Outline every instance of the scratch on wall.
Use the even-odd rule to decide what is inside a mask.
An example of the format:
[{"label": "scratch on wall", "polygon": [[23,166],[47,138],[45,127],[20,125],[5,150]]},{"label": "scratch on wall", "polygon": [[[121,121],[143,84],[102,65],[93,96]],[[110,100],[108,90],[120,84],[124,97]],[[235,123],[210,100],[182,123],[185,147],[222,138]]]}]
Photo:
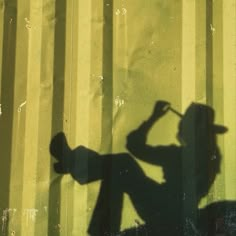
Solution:
[{"label": "scratch on wall", "polygon": [[118,107],[120,107],[124,105],[125,103],[124,99],[120,98],[120,96],[117,96],[115,99],[115,105]]},{"label": "scratch on wall", "polygon": [[31,29],[31,25],[30,21],[26,16],[24,19],[26,23],[25,27],[28,29]]},{"label": "scratch on wall", "polygon": [[24,102],[20,104],[18,108],[18,112],[20,113],[22,109],[22,107],[26,105],[26,101],[24,101]]},{"label": "scratch on wall", "polygon": [[17,210],[14,208],[7,208],[3,210],[2,213],[2,218],[1,216],[2,222],[2,232],[4,236],[6,232],[7,222],[9,221],[10,217],[12,218],[14,217]]},{"label": "scratch on wall", "polygon": [[26,221],[27,227],[30,221],[32,222],[35,222],[38,211],[38,209],[30,208],[32,209],[24,209],[23,215],[26,217]]},{"label": "scratch on wall", "polygon": [[126,15],[127,13],[127,9],[125,8],[120,8],[122,9],[117,9],[115,12],[115,13],[117,16],[120,15]]}]

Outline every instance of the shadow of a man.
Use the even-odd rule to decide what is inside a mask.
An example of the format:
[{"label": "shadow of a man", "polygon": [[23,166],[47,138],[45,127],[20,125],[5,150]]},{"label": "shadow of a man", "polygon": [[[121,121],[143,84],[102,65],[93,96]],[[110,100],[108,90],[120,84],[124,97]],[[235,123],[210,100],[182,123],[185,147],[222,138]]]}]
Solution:
[{"label": "shadow of a man", "polygon": [[[214,110],[208,106],[194,103],[189,106],[184,115],[180,114],[171,108],[169,102],[158,101],[150,117],[135,130],[130,133],[127,138],[127,148],[132,155],[128,153],[124,153],[101,155],[81,145],[72,151],[68,145],[64,133],[59,133],[53,138],[50,147],[50,153],[59,161],[54,164],[55,172],[63,174],[70,173],[75,180],[82,184],[86,184],[98,180],[102,180],[99,194],[90,224],[88,232],[92,235],[111,235],[112,231],[118,233],[120,229],[121,215],[123,204],[123,194],[127,193],[131,200],[138,214],[145,223],[145,226],[138,226],[138,230],[134,228],[124,231],[121,235],[138,235],[151,235],[184,235],[183,208],[186,200],[184,196],[188,193],[188,188],[183,188],[183,173],[188,172],[183,162],[188,161],[193,169],[191,178],[192,184],[191,190],[196,194],[195,199],[187,199],[190,203],[192,209],[196,210],[198,215],[206,217],[204,211],[198,212],[198,204],[201,198],[207,194],[216,177],[220,170],[221,155],[216,142],[216,134],[221,134],[227,131],[225,127],[214,124]],[[146,144],[147,135],[155,122],[171,110],[180,116],[179,130],[177,136],[181,145],[158,146],[154,147]],[[164,174],[165,183],[161,184],[149,178],[143,171],[134,158],[136,158],[154,165],[162,166]]]}]

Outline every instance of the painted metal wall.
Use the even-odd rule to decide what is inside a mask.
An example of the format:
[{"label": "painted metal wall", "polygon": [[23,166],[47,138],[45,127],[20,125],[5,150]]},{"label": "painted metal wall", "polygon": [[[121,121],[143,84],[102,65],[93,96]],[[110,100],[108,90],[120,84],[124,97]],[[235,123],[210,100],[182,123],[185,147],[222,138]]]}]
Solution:
[{"label": "painted metal wall", "polygon": [[[198,0],[145,0],[85,0],[0,0],[0,7],[0,136],[0,187],[1,235],[87,235],[87,230],[96,202],[101,181],[96,181],[87,185],[80,185],[69,175],[60,175],[53,170],[54,160],[49,151],[49,147],[52,137],[59,132],[64,131],[72,150],[81,144],[102,154],[126,152],[126,139],[128,134],[137,127],[149,116],[157,100],[166,100],[177,110],[182,113],[194,101],[212,106],[216,113],[216,122],[228,126],[228,132],[217,139],[223,158],[220,172],[207,196],[201,202],[201,206],[220,200],[236,200],[236,182],[236,149],[235,145],[236,129],[235,93],[236,87],[236,26],[236,6],[234,0],[210,1]],[[170,113],[154,126],[148,137],[148,143],[152,145],[178,143],[176,139],[179,117]],[[136,219],[143,222],[131,203],[129,196],[125,195],[121,225],[122,229],[135,226]],[[164,180],[161,168],[139,161],[141,167],[149,177],[160,182]],[[189,210],[185,209],[186,218]]]}]

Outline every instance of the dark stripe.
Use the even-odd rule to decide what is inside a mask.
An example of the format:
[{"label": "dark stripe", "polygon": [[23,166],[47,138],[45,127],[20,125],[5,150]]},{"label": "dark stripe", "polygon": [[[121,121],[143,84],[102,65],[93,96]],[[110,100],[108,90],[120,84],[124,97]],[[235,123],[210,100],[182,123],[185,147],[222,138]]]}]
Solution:
[{"label": "dark stripe", "polygon": [[[54,57],[53,80],[53,90],[52,113],[52,137],[58,132],[63,131],[63,124],[64,102],[64,98],[65,76],[65,61],[66,39],[66,0],[56,0],[55,11],[55,26]],[[48,235],[60,235],[60,210],[64,210],[60,204],[61,201],[60,196],[61,189],[60,185],[60,181],[53,181],[50,186],[49,193],[49,208],[48,231]],[[52,167],[51,180],[55,177],[55,173]],[[53,159],[51,163],[52,166]]]},{"label": "dark stripe", "polygon": [[[104,120],[102,124],[102,143],[103,145],[102,149],[110,153],[112,152],[112,120],[113,108],[112,110],[113,104],[113,0],[103,2],[104,21],[103,36],[103,74],[104,78],[103,87],[103,107],[102,116]],[[111,185],[112,173],[112,158],[109,158],[104,166],[104,170],[103,170],[105,182],[104,183],[105,192],[104,207],[104,216],[103,221],[101,225],[101,235],[106,235],[106,233],[111,231],[111,199],[110,199],[112,187]],[[109,4],[109,7],[106,5]]]},{"label": "dark stripe", "polygon": [[207,103],[208,105],[212,105],[213,101],[213,33],[211,27],[213,27],[213,5],[212,0],[207,0],[206,3],[206,93]]},{"label": "dark stripe", "polygon": [[[9,207],[10,182],[11,162],[12,152],[11,154],[12,146],[12,137],[13,123],[14,89],[15,68],[16,56],[16,39],[17,17],[17,0],[13,0],[5,3],[3,38],[2,72],[1,89],[1,102],[2,114],[0,118],[0,132],[1,136],[0,143],[1,156],[0,175],[1,196],[0,203],[0,209],[2,210]],[[8,226],[7,228],[7,224],[4,230],[3,235],[7,234]]]},{"label": "dark stripe", "polygon": [[[113,46],[113,0],[103,0],[103,16],[104,20],[103,33],[103,62],[102,66],[103,78],[104,76],[102,91],[103,95],[102,110],[102,116],[103,120],[102,125],[102,131],[101,150],[107,153],[111,153],[112,149],[112,121],[113,93],[112,88],[113,90]],[[99,195],[93,215],[89,228],[89,232],[95,235],[107,235],[111,230],[111,198],[110,200],[111,192],[112,162],[112,158],[107,158],[103,166],[103,179]],[[94,170],[88,170],[92,172]]]}]

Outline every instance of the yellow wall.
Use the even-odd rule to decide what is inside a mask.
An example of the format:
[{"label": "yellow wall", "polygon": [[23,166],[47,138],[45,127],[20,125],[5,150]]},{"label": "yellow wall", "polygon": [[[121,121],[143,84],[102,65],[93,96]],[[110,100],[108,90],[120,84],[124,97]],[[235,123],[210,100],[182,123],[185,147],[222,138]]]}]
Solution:
[{"label": "yellow wall", "polygon": [[[223,156],[221,170],[207,198],[202,200],[202,206],[210,202],[221,200],[236,200],[236,163],[235,152],[236,124],[236,70],[235,66],[236,60],[236,13],[234,0],[210,1],[198,0],[159,0],[85,0],[0,0],[0,102],[1,106],[0,125],[0,187],[0,213],[4,218],[0,235],[50,235],[87,235],[87,229],[99,189],[99,181],[81,186],[68,175],[62,176],[54,172],[53,165],[54,161],[49,152],[49,145],[52,137],[58,132],[64,131],[72,148],[82,144],[100,153],[118,153],[127,151],[125,147],[127,134],[147,118],[157,100],[168,100],[175,109],[183,113],[189,104],[194,101],[212,106],[216,113],[216,122],[228,126],[229,132],[219,138],[218,142]],[[179,118],[173,114],[169,114],[153,128],[147,141],[152,145],[177,143],[176,135]],[[133,219],[138,217],[127,195],[122,215],[122,229],[135,225]],[[162,176],[160,168],[139,162],[143,169],[152,178],[161,180]]]}]

